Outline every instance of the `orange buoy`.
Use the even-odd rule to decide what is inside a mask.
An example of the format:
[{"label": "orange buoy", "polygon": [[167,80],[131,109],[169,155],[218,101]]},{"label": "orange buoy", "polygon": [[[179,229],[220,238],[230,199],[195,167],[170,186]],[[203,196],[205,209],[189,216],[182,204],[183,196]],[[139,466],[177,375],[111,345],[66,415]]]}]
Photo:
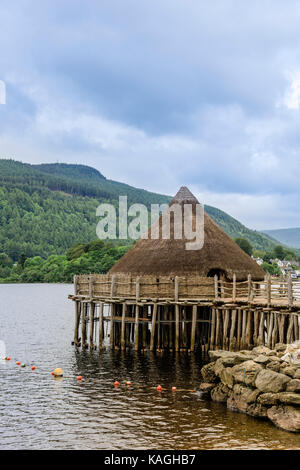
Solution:
[{"label": "orange buoy", "polygon": [[115,387],[119,386],[121,384],[117,381],[115,381],[114,384]]},{"label": "orange buoy", "polygon": [[126,385],[130,386],[131,384],[131,382],[130,381],[126,381]]},{"label": "orange buoy", "polygon": [[22,364],[20,363],[22,362],[18,361],[17,360],[16,365],[20,366]]},{"label": "orange buoy", "polygon": [[53,372],[52,370],[51,375],[54,376],[54,371]]},{"label": "orange buoy", "polygon": [[36,366],[33,366],[31,368],[33,372],[36,368]]},{"label": "orange buoy", "polygon": [[82,379],[82,376],[78,376],[77,379],[79,381],[83,380]]},{"label": "orange buoy", "polygon": [[162,391],[162,386],[160,385],[157,386],[157,391]]},{"label": "orange buoy", "polygon": [[177,388],[174,386],[172,388],[173,393],[174,392],[175,392]]},{"label": "orange buoy", "polygon": [[10,361],[12,359],[10,357],[6,357],[5,360]]}]

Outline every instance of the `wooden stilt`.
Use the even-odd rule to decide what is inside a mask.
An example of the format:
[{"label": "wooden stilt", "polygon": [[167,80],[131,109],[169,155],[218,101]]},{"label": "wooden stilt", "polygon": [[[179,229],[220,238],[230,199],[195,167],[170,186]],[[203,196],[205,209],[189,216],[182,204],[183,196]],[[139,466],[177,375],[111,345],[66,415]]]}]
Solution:
[{"label": "wooden stilt", "polygon": [[230,351],[234,351],[235,349],[235,343],[234,338],[235,340],[234,333],[235,335],[236,324],[237,310],[233,309],[235,310],[232,310],[231,321],[230,338],[229,349]]},{"label": "wooden stilt", "polygon": [[135,307],[136,311],[135,320],[135,351],[138,351],[139,347],[139,307],[137,304]]},{"label": "wooden stilt", "polygon": [[197,305],[193,305],[192,314],[192,321],[191,338],[191,351],[194,351],[195,349],[195,336],[196,330],[197,312]]},{"label": "wooden stilt", "polygon": [[114,324],[115,304],[113,303],[111,303],[110,306],[110,314],[111,318],[110,323],[110,349],[114,349],[114,341],[115,337]]},{"label": "wooden stilt", "polygon": [[82,347],[86,347],[86,311],[87,305],[86,303],[82,303],[81,311],[82,321],[81,319],[82,326],[82,330],[81,334],[82,338],[81,339],[82,343]]},{"label": "wooden stilt", "polygon": [[214,349],[215,345],[215,337],[216,319],[216,309],[214,308],[212,308],[211,313],[211,324],[210,341],[210,348],[213,349]]},{"label": "wooden stilt", "polygon": [[228,350],[229,346],[228,336],[229,318],[229,310],[227,309],[226,308],[225,312],[223,328],[223,349]]},{"label": "wooden stilt", "polygon": [[80,311],[80,303],[81,302],[77,301],[75,303],[75,319],[74,338],[74,344],[77,345],[79,344],[79,332],[80,316],[81,312]]},{"label": "wooden stilt", "polygon": [[258,345],[264,345],[265,343],[264,328],[265,318],[264,313],[262,310],[260,313],[259,334],[258,341]]},{"label": "wooden stilt", "polygon": [[99,330],[99,349],[101,350],[103,346],[104,333],[103,328],[103,310],[104,306],[103,302],[100,302],[99,309],[99,326],[98,324]]},{"label": "wooden stilt", "polygon": [[126,346],[125,341],[125,325],[126,307],[126,303],[125,301],[122,305],[122,315],[121,332],[121,350],[123,350],[124,351]]},{"label": "wooden stilt", "polygon": [[150,351],[152,351],[154,350],[156,326],[157,308],[157,303],[156,303],[153,305],[152,320],[151,336],[150,343]]},{"label": "wooden stilt", "polygon": [[90,349],[93,349],[94,347],[94,318],[95,306],[94,302],[91,302],[90,305],[90,332],[89,330],[90,335],[89,339]]},{"label": "wooden stilt", "polygon": [[175,351],[179,352],[180,347],[179,343],[180,339],[180,318],[179,305],[177,304],[175,304]]}]

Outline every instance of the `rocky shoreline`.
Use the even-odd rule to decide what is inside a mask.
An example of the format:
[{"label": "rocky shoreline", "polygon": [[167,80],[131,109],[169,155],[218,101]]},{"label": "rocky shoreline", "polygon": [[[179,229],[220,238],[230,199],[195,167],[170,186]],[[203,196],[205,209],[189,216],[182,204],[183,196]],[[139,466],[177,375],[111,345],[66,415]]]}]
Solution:
[{"label": "rocky shoreline", "polygon": [[236,352],[217,350],[208,351],[211,362],[202,367],[201,373],[204,381],[200,386],[200,390],[205,396],[209,397],[214,401],[226,404],[229,409],[240,412],[259,418],[268,419],[276,426],[286,431],[295,432],[300,432],[300,361],[296,363],[289,362],[286,353],[289,348],[284,344],[278,343],[273,350],[263,346],[258,346],[253,349]]}]

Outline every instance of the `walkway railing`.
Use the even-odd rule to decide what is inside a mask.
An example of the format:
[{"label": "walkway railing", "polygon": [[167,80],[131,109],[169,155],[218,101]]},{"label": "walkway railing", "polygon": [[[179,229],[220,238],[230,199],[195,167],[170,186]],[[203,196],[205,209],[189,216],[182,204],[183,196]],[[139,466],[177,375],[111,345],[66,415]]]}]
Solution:
[{"label": "walkway railing", "polygon": [[231,282],[208,277],[190,276],[185,277],[153,276],[140,276],[97,274],[90,275],[79,275],[74,277],[75,295],[79,296],[105,300],[137,300],[141,299],[148,300],[165,300],[177,302],[191,300],[215,300],[236,302],[240,301],[253,303],[258,302],[269,304],[275,303],[290,306],[300,306],[300,280],[294,280],[289,276],[282,278],[274,278],[267,275],[264,281],[253,281],[249,275],[247,281],[237,281],[235,273]]}]

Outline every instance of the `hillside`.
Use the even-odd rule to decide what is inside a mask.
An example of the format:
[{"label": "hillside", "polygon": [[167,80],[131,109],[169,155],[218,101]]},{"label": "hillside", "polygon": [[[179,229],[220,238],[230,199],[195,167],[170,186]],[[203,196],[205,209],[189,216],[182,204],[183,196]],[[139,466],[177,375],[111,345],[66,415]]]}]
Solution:
[{"label": "hillside", "polygon": [[[31,165],[11,160],[0,160],[0,250],[16,261],[23,251],[27,257],[40,256],[45,259],[50,255],[64,254],[70,247],[77,243],[86,243],[95,239],[97,219],[95,214],[97,206],[102,202],[110,202],[117,206],[119,196],[127,193],[129,205],[136,202],[142,203],[149,207],[151,203],[166,203],[170,201],[170,197],[153,193],[121,183],[106,179],[100,172],[84,165],[54,164]],[[270,239],[267,235],[248,229],[226,213],[210,206],[205,206],[207,213],[232,237],[242,236],[248,239],[256,249],[267,250],[272,249],[276,243]]]},{"label": "hillside", "polygon": [[300,249],[300,227],[298,228],[283,229],[271,230],[265,230],[262,232],[276,239],[281,243],[285,245]]}]

